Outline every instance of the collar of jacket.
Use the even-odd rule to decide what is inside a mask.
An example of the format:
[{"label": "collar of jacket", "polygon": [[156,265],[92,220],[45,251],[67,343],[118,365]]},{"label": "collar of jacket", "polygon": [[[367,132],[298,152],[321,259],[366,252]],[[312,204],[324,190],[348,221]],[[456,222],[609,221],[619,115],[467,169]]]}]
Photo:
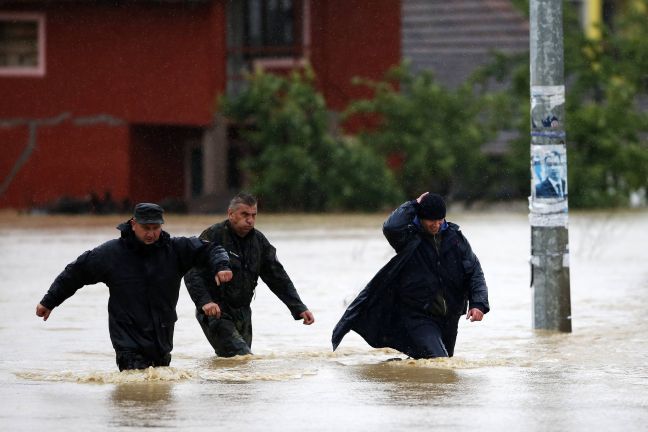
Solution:
[{"label": "collar of jacket", "polygon": [[228,218],[224,222],[225,229],[229,232],[232,237],[239,240],[246,240],[253,237],[256,230],[256,228],[252,228],[245,237],[240,237],[233,228]]},{"label": "collar of jacket", "polygon": [[[461,236],[459,233],[460,232],[459,225],[452,222],[447,222],[445,219],[440,232],[443,234],[441,242],[441,255],[445,254],[448,250],[455,246],[459,243]],[[414,223],[419,229],[418,242],[416,242],[416,245],[420,244],[420,242],[425,234],[426,234],[419,220],[415,219]]]}]

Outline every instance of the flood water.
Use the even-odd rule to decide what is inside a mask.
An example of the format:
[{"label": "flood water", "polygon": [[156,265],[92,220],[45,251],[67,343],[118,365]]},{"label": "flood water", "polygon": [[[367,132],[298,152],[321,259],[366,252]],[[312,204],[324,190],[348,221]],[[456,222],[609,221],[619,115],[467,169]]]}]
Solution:
[{"label": "flood water", "polygon": [[[380,232],[384,215],[283,217],[260,214],[257,225],[277,248],[279,257],[317,321],[310,327],[293,320],[284,305],[260,282],[253,304],[254,356],[230,359],[216,359],[193,316],[193,306],[184,287],[181,291],[171,367],[118,373],[108,335],[107,288],[100,284],[82,288],[44,322],[35,316],[35,306],[58,273],[82,252],[116,236],[119,217],[53,217],[0,214],[0,429],[4,431],[51,430],[173,430],[346,431],[448,430],[607,431],[647,430],[648,418],[648,212],[570,213],[570,251],[573,333],[563,334],[535,331],[531,327],[532,292],[529,287],[530,230],[526,212],[450,213],[448,219],[459,223],[481,261],[490,291],[491,311],[480,324],[461,321],[454,359],[413,360],[391,350],[373,350],[355,333],[349,333],[335,353],[331,352],[330,332],[352,298],[393,254]],[[194,235],[223,217],[193,217],[168,215],[165,229],[173,235]]]}]

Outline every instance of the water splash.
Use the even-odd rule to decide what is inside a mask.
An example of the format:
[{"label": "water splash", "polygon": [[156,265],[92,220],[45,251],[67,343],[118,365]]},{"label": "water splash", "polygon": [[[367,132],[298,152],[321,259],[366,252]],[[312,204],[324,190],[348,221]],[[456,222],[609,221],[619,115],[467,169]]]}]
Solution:
[{"label": "water splash", "polygon": [[201,372],[199,375],[201,379],[208,381],[229,382],[248,382],[271,381],[288,381],[301,379],[307,376],[313,376],[317,374],[317,370],[312,369],[308,370],[293,370],[281,371],[271,370],[261,371],[237,370],[230,369],[226,370],[221,370]]},{"label": "water splash", "polygon": [[33,381],[70,382],[84,383],[107,384],[135,383],[142,382],[169,382],[189,380],[194,378],[195,374],[191,371],[173,368],[173,367],[151,367],[141,370],[131,370],[119,372],[103,372],[95,371],[88,373],[76,371],[47,372],[33,371],[27,371],[14,373],[17,377],[28,380]]}]

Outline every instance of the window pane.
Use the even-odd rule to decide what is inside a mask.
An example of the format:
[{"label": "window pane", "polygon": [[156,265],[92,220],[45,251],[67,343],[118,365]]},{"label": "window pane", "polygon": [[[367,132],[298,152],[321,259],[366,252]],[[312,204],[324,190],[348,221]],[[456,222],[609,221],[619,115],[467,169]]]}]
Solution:
[{"label": "window pane", "polygon": [[0,20],[0,67],[38,67],[38,23],[35,21],[18,21]]},{"label": "window pane", "polygon": [[271,46],[284,46],[293,44],[293,12],[292,1],[288,0],[268,0],[266,5],[265,24],[266,33],[265,36],[266,45]]},{"label": "window pane", "polygon": [[294,13],[293,4],[292,0],[282,0],[283,8],[283,15],[285,18],[285,22],[283,30],[284,34],[283,36],[286,45],[294,44],[294,32],[293,28],[294,24]]},{"label": "window pane", "polygon": [[247,3],[247,33],[246,38],[248,46],[260,46],[263,44],[262,29],[262,0],[249,0]]}]

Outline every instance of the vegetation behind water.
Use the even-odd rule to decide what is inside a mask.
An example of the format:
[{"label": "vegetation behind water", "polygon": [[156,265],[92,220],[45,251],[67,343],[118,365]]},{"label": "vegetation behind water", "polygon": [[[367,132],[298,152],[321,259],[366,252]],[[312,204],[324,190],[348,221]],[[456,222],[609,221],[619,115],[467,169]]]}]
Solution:
[{"label": "vegetation behind water", "polygon": [[[414,75],[405,63],[393,69],[381,81],[355,80],[372,92],[371,98],[352,101],[341,117],[347,126],[345,134],[332,132],[330,113],[322,96],[316,88],[316,78],[310,68],[284,77],[258,72],[249,75],[247,88],[237,96],[221,98],[219,109],[241,127],[241,133],[249,146],[239,168],[244,172],[248,187],[259,196],[267,210],[331,211],[340,210],[372,211],[392,207],[427,190],[433,190],[469,204],[475,201],[522,200],[530,193],[529,116],[529,54],[512,56],[494,53],[492,63],[480,69],[462,85],[454,89],[446,88],[436,81],[432,70]],[[566,120],[570,206],[574,208],[622,207],[629,205],[631,193],[645,194],[648,187],[648,113],[642,105],[648,98],[648,0],[631,3],[617,14],[612,30],[604,27],[601,41],[587,40],[568,5],[565,14],[565,42]],[[502,131],[517,131],[504,154],[484,151]]]}]

